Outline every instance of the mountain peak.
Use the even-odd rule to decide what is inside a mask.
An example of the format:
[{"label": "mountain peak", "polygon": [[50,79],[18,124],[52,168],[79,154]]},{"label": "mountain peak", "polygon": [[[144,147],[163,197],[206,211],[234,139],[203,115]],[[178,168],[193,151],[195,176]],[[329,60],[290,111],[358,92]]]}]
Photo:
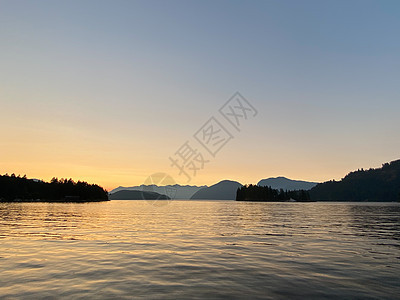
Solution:
[{"label": "mountain peak", "polygon": [[273,177],[265,179],[260,180],[257,185],[262,186],[269,186],[274,189],[293,190],[299,190],[301,189],[308,190],[312,188],[318,184],[315,182],[310,182],[299,180],[294,180],[281,176],[277,177]]},{"label": "mountain peak", "polygon": [[237,181],[227,180],[223,180],[209,187],[203,188],[196,192],[190,199],[196,199],[217,200],[236,200],[236,195],[237,189],[243,185]]},{"label": "mountain peak", "polygon": [[239,182],[231,180],[223,180],[211,186],[214,186],[218,184],[228,184],[232,183],[235,184],[239,184],[241,185]]}]

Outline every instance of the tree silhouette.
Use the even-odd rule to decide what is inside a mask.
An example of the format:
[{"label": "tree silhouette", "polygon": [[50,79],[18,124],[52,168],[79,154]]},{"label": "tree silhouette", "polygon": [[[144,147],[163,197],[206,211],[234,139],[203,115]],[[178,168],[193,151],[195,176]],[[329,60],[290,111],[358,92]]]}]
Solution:
[{"label": "tree silhouette", "polygon": [[272,188],[268,186],[261,186],[250,184],[251,185],[246,185],[239,188],[238,187],[236,199],[238,201],[269,201],[273,202],[278,201],[287,201],[291,200],[302,201],[310,201],[310,197],[308,191],[302,190],[284,191],[283,189],[277,190]]},{"label": "tree silhouette", "polygon": [[92,184],[82,181],[75,182],[71,179],[60,179],[53,177],[50,182],[38,181],[26,178],[26,176],[22,177],[16,177],[14,173],[10,176],[6,175],[0,175],[0,201],[71,201],[75,202],[98,201],[108,200],[108,192],[96,184]]}]

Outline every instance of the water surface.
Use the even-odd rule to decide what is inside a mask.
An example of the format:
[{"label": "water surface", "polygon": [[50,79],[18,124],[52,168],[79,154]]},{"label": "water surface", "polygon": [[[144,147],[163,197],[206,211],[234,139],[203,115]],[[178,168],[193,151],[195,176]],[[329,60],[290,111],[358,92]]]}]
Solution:
[{"label": "water surface", "polygon": [[98,203],[76,204],[70,203],[0,203],[0,298],[50,299],[55,298],[85,298],[108,299],[113,298],[194,299],[256,299],[321,298],[400,299],[400,205],[395,203],[259,203],[224,201],[173,201],[164,206],[150,205],[145,201],[113,201]]}]

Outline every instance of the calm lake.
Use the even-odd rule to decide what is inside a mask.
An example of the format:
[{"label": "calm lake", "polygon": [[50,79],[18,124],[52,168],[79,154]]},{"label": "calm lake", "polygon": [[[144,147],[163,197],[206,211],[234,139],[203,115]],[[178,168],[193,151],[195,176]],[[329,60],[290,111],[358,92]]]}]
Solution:
[{"label": "calm lake", "polygon": [[0,203],[0,298],[48,299],[57,298],[85,298],[106,299],[135,298],[158,299],[256,299],[321,298],[400,299],[400,203],[252,203],[228,201],[177,201],[150,204],[145,201],[112,201],[100,203],[77,204],[67,203]]}]

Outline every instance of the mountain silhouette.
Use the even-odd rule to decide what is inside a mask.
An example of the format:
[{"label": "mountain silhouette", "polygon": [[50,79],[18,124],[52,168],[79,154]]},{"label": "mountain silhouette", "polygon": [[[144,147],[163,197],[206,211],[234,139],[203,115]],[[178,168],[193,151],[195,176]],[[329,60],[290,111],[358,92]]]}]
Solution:
[{"label": "mountain silhouette", "polygon": [[239,182],[227,180],[224,180],[220,182],[209,187],[202,188],[193,195],[191,199],[224,200],[236,200],[236,193],[238,188],[243,186]]},{"label": "mountain silhouette", "polygon": [[128,187],[123,187],[121,186],[111,191],[110,194],[112,195],[119,191],[148,191],[155,192],[161,194],[167,195],[173,199],[190,199],[192,196],[194,194],[201,189],[208,186],[202,186],[180,185],[176,184],[174,185],[159,186],[157,185],[144,185]]},{"label": "mountain silhouette", "polygon": [[381,168],[365,170],[361,169],[350,173],[344,177],[341,181],[336,181],[334,180],[319,184],[310,190],[310,195],[312,200],[321,201],[375,201],[379,202],[388,201],[400,201],[400,160],[398,160],[383,164]]},{"label": "mountain silhouette", "polygon": [[274,177],[276,178],[272,178],[264,179],[260,180],[257,185],[260,186],[268,186],[272,188],[272,189],[276,189],[281,190],[279,189],[288,190],[309,190],[318,184],[318,183],[314,182],[310,182],[298,180],[292,180],[285,177]]}]

